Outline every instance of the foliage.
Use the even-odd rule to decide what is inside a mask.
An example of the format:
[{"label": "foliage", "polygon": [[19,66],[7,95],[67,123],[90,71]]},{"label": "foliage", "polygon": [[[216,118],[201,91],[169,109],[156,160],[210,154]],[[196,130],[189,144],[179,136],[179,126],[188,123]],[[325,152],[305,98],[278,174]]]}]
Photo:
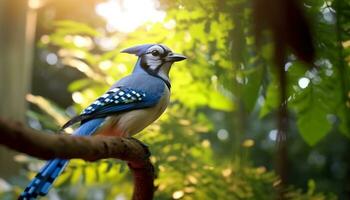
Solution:
[{"label": "foliage", "polygon": [[[270,119],[279,105],[279,88],[272,62],[273,43],[269,38],[265,39],[258,50],[251,25],[252,9],[249,1],[224,1],[207,0],[203,1],[161,1],[167,11],[167,16],[163,23],[147,24],[140,27],[134,32],[127,34],[118,32],[112,33],[98,27],[91,27],[86,24],[67,20],[55,22],[52,34],[42,36],[39,47],[59,55],[59,65],[71,67],[82,73],[84,77],[71,83],[68,88],[73,96],[75,112],[78,113],[106,90],[117,80],[130,73],[137,58],[119,52],[124,48],[143,43],[164,43],[176,52],[181,52],[189,58],[186,62],[176,63],[171,72],[172,84],[171,104],[166,113],[154,124],[137,136],[150,147],[158,174],[156,199],[182,198],[187,199],[273,199],[279,182],[277,177],[264,166],[253,167],[249,156],[258,138],[248,139],[259,134],[252,134],[271,127],[267,125],[263,126],[258,122]],[[346,75],[349,70],[348,59],[350,38],[340,30],[348,27],[346,12],[347,3],[328,2],[329,6],[320,0],[306,0],[306,10],[313,22],[317,56],[314,68],[310,69],[290,55],[285,66],[288,77],[288,105],[296,121],[297,130],[308,145],[315,145],[331,131],[335,129],[348,137],[350,120],[346,105],[349,79]],[[115,161],[105,160],[95,163],[87,163],[77,160],[70,163],[69,167],[56,183],[56,192],[65,199],[114,199],[117,195],[130,196],[131,190],[130,177],[124,165]],[[40,121],[43,128],[55,131],[62,125],[62,120],[71,117],[72,113],[60,108],[50,101],[33,96],[28,100],[53,117],[48,117],[39,112],[29,112],[30,120]],[[310,180],[306,194],[293,187],[286,194],[289,199],[336,199],[336,197],[321,194],[316,191],[315,182]],[[230,132],[229,138],[219,142],[214,135],[222,126]],[[342,10],[344,15],[339,11],[340,21],[335,22],[335,10]],[[301,79],[308,82],[305,87],[300,83]],[[330,34],[336,30],[338,35]]]}]

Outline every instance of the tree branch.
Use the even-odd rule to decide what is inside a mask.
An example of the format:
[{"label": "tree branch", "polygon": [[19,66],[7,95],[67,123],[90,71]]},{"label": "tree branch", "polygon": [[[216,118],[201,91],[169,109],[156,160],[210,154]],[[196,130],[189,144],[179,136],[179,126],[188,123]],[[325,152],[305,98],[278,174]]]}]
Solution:
[{"label": "tree branch", "polygon": [[17,151],[39,158],[47,160],[57,158],[68,159],[79,158],[88,161],[94,161],[106,158],[114,158],[127,161],[134,178],[134,191],[132,199],[135,200],[149,200],[153,198],[154,186],[153,181],[155,177],[153,167],[149,159],[149,151],[141,142],[133,138],[123,138],[96,136],[92,137],[72,136],[65,134],[43,134],[38,131],[24,127],[21,123],[14,122],[6,120],[0,118],[0,144]]}]

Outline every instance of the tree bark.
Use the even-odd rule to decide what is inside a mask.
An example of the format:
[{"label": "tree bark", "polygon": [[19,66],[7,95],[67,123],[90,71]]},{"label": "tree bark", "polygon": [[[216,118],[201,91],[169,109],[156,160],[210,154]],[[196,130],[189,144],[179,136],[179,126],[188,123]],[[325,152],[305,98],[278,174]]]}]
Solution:
[{"label": "tree bark", "polygon": [[76,136],[72,136],[65,134],[43,134],[38,131],[24,127],[21,123],[14,122],[6,120],[0,118],[0,144],[17,151],[39,158],[47,160],[56,158],[69,159],[78,158],[90,161],[94,161],[106,158],[114,158],[127,161],[134,178],[134,191],[132,199],[135,200],[149,200],[153,198],[154,188],[154,176],[155,178],[153,167],[149,159],[149,151],[141,142],[133,138],[124,138],[97,136],[92,137]]},{"label": "tree bark", "polygon": [[[0,42],[1,46],[0,51],[0,91],[1,97],[0,112],[0,116],[6,117],[15,120],[24,121],[27,104],[25,100],[25,96],[30,89],[31,81],[32,59],[36,21],[36,11],[28,8],[28,0],[13,0],[9,1],[5,0],[0,0]],[[0,163],[4,163],[6,160],[7,166],[0,165],[0,177],[5,178],[9,178],[16,174],[18,174],[20,166],[12,159],[16,153],[0,146]]]}]

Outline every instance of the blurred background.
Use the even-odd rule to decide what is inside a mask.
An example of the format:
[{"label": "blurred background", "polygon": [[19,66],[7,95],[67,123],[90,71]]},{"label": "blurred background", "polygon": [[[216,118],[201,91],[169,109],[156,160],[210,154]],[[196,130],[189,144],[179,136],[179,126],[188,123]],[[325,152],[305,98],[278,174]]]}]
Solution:
[{"label": "blurred background", "polygon": [[[79,113],[117,80],[130,73],[137,57],[119,52],[124,48],[139,44],[152,43],[163,43],[176,52],[186,55],[188,59],[173,66],[170,74],[172,81],[171,105],[166,112],[157,122],[135,137],[149,145],[157,174],[155,199],[276,199],[280,185],[284,182],[284,194],[287,199],[350,199],[349,125],[350,87],[350,2],[343,0],[304,0],[299,4],[280,3],[276,0],[257,1],[247,0],[204,0],[200,1],[138,0],[0,0],[0,90],[1,94],[0,117],[22,121],[32,128],[53,134],[70,118]],[[54,187],[45,199],[105,199],[122,200],[131,198],[132,180],[126,165],[120,161],[108,159],[92,163],[74,160],[56,182]],[[0,199],[15,199],[44,162],[0,147]],[[277,149],[279,98],[282,86],[286,88],[286,102],[288,106],[287,140],[284,144],[286,152]],[[282,66],[275,65],[280,48],[276,44],[286,44],[285,53],[281,55],[283,62]],[[281,86],[279,80],[281,66],[286,78],[286,84]],[[281,180],[277,166],[284,166],[282,172],[287,175]],[[304,50],[315,55],[313,63],[308,59]],[[304,15],[308,22],[299,19],[297,14]],[[290,39],[289,34],[299,34],[298,38]],[[283,16],[276,14],[275,10],[281,10]],[[284,27],[283,31],[278,32],[276,27]]]}]

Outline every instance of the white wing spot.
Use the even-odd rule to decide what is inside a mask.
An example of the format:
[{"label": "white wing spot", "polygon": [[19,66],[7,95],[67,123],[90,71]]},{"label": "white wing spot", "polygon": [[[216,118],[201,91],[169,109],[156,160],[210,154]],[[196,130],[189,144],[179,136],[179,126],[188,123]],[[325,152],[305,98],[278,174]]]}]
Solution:
[{"label": "white wing spot", "polygon": [[133,101],[129,99],[128,99],[124,101],[126,102],[124,103],[131,103]]},{"label": "white wing spot", "polygon": [[144,96],[145,97],[146,97],[146,93],[140,92],[130,89],[124,90],[119,89],[121,88],[113,88],[106,93],[102,95],[99,99],[96,100],[81,113],[84,114],[89,114],[97,110],[95,109],[97,108],[101,108],[99,107],[107,105],[110,103],[120,104],[120,103],[124,104],[131,103],[137,101],[142,101]]},{"label": "white wing spot", "polygon": [[113,92],[116,92],[120,90],[119,88],[113,88],[113,89],[109,91]]}]

